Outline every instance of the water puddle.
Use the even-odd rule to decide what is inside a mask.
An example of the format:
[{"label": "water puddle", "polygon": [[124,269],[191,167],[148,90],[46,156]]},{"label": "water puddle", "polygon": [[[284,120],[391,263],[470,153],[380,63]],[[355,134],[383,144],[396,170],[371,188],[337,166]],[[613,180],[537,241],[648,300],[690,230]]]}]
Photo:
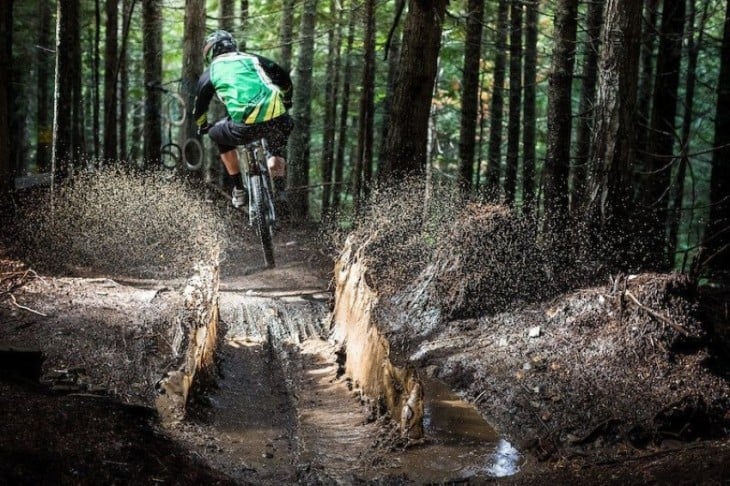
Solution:
[{"label": "water puddle", "polygon": [[405,470],[417,472],[419,481],[430,482],[454,481],[490,477],[502,477],[514,475],[519,471],[521,457],[518,451],[504,438],[500,438],[492,427],[486,422],[472,405],[462,400],[456,395],[440,380],[430,378],[424,380],[425,396],[425,407],[424,426],[426,434],[426,440],[423,445],[406,450],[401,459]]}]

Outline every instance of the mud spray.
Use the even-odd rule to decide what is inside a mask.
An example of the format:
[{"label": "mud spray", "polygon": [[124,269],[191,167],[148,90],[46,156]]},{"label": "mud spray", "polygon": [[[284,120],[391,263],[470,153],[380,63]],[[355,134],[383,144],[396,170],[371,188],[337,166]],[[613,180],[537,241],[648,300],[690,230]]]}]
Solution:
[{"label": "mud spray", "polygon": [[439,276],[434,286],[444,309],[448,308],[450,317],[463,317],[501,310],[519,302],[540,300],[590,280],[602,265],[592,257],[599,253],[585,225],[572,224],[570,234],[553,235],[541,229],[533,217],[523,216],[505,206],[464,199],[453,182],[436,182],[427,190],[421,180],[408,180],[402,183],[376,189],[369,199],[369,203],[353,223],[354,230],[345,234],[334,230],[329,234],[335,248],[342,248],[345,237],[351,234],[359,241],[367,244],[373,279],[379,292],[393,295],[424,278],[425,273]]},{"label": "mud spray", "polygon": [[52,208],[50,192],[35,193],[21,201],[21,214],[15,234],[28,263],[38,270],[82,275],[86,269],[143,278],[185,278],[195,262],[215,260],[226,247],[232,230],[225,222],[224,209],[204,199],[204,189],[178,179],[168,180],[158,171],[141,172],[116,168],[81,173],[55,188]]}]

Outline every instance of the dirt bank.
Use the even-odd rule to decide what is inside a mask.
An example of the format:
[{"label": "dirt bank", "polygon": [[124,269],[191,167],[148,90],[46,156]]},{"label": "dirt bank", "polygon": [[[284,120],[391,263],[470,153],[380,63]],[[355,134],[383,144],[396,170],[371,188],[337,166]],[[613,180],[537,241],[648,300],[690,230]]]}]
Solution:
[{"label": "dirt bank", "polygon": [[[533,460],[511,482],[530,482],[545,473],[559,479],[600,477],[600,482],[647,480],[672,477],[681,482],[719,482],[727,471],[724,465],[730,428],[730,388],[727,372],[727,357],[717,337],[727,330],[701,312],[696,285],[683,275],[606,275],[604,284],[560,290],[564,284],[553,280],[552,263],[543,259],[523,259],[539,253],[539,248],[526,246],[523,231],[531,229],[500,207],[468,205],[428,248],[420,238],[398,239],[398,227],[382,229],[382,216],[364,224],[359,233],[349,239],[344,254],[362,274],[354,279],[367,287],[379,303],[369,310],[372,326],[388,337],[390,358],[422,375],[439,377],[477,406],[483,415]],[[710,455],[700,477],[692,475],[695,448],[706,449]],[[418,251],[419,259],[400,264],[389,259],[394,244],[402,255]],[[643,469],[646,460],[653,466]]]},{"label": "dirt bank", "polygon": [[[415,233],[401,239],[384,224],[368,238],[351,242],[365,272],[355,279],[370,288],[377,300],[374,327],[383,332],[389,356],[424,380],[441,379],[521,453],[518,474],[497,480],[484,466],[494,460],[499,436],[468,443],[467,453],[454,453],[453,444],[437,434],[443,425],[427,410],[424,421],[425,441],[413,442],[393,433],[392,421],[343,373],[340,343],[330,340],[329,318],[333,262],[325,253],[317,228],[288,226],[277,239],[277,269],[264,270],[257,241],[240,225],[240,215],[229,211],[229,226],[245,236],[222,246],[218,374],[211,387],[194,393],[193,413],[175,430],[163,428],[152,406],[161,372],[175,361],[164,315],[180,306],[186,277],[178,276],[171,256],[163,255],[149,267],[133,253],[127,254],[136,275],[123,275],[81,264],[48,266],[41,274],[12,252],[0,256],[0,343],[44,353],[42,362],[31,352],[20,374],[0,376],[0,481],[25,484],[52,483],[278,484],[414,484],[450,482],[525,484],[722,484],[730,474],[730,445],[727,438],[727,378],[690,282],[677,275],[614,276],[597,285],[509,305],[500,293],[494,307],[474,306],[475,294],[490,302],[484,286],[504,276],[495,267],[484,281],[472,272],[468,281],[453,280],[458,265],[483,260],[478,254],[450,265],[447,257],[462,255],[469,242],[449,241],[435,262],[425,250],[432,244]],[[63,239],[84,254],[104,255],[91,241]],[[481,467],[455,466],[458,457],[476,457]],[[164,267],[164,279],[142,278]],[[367,275],[368,268],[387,272]]]}]

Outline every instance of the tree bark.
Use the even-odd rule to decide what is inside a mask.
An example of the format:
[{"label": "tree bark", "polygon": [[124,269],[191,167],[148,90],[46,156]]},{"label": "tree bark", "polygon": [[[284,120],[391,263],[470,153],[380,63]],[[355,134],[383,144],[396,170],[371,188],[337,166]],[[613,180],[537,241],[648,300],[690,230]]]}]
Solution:
[{"label": "tree bark", "polygon": [[673,153],[674,142],[677,137],[675,125],[685,18],[685,0],[664,0],[661,27],[659,49],[655,74],[652,117],[651,122],[642,188],[639,192],[641,201],[649,219],[645,236],[649,264],[654,270],[665,271],[670,268],[670,257],[667,242],[669,195],[669,189],[674,158]]},{"label": "tree bark", "polygon": [[505,202],[510,205],[515,202],[516,190],[516,183],[519,161],[520,127],[522,100],[522,33],[523,11],[523,0],[511,0],[510,11],[510,44],[509,51],[510,55],[509,70],[509,90],[508,135],[504,185]]},{"label": "tree bark", "polygon": [[128,133],[129,93],[129,56],[128,49],[130,28],[136,0],[124,0],[122,4],[123,20],[122,36],[119,60],[119,116],[118,131],[119,161],[129,161],[127,133]]},{"label": "tree bark", "polygon": [[283,3],[280,28],[280,42],[281,46],[280,61],[282,67],[288,71],[291,67],[293,39],[294,9],[295,0],[284,0]]},{"label": "tree bark", "polygon": [[[144,80],[145,86],[158,85],[162,82],[162,23],[161,0],[143,0],[143,50]],[[158,165],[161,159],[160,153],[161,143],[161,94],[159,90],[153,89],[145,89],[144,127],[144,165]]]},{"label": "tree bark", "polygon": [[235,21],[234,6],[234,0],[219,0],[219,14],[218,23],[220,28],[234,34]]},{"label": "tree bark", "polygon": [[117,160],[117,111],[118,107],[117,90],[118,38],[118,2],[114,0],[106,0],[105,8],[106,20],[106,27],[104,61],[105,66],[104,83],[104,115],[103,156],[106,161],[110,163]]},{"label": "tree bark", "polygon": [[241,0],[240,5],[240,31],[244,32],[244,36],[239,40],[239,50],[245,51],[247,46],[246,45],[246,40],[247,36],[245,34],[248,30],[249,19],[250,13],[248,0]]},{"label": "tree bark", "polygon": [[548,110],[547,153],[544,171],[545,222],[549,230],[560,233],[564,227],[565,217],[568,213],[568,177],[569,173],[572,123],[572,88],[577,26],[578,0],[559,0],[556,6],[553,56],[548,93]]},{"label": "tree bark", "polygon": [[92,98],[92,131],[95,135],[92,142],[93,145],[92,150],[93,157],[97,160],[101,158],[103,137],[100,137],[103,133],[100,122],[100,108],[101,104],[100,83],[101,61],[101,35],[102,27],[101,0],[94,0],[95,27],[94,31],[93,48],[93,57],[92,66],[93,72],[92,77],[93,81]]},{"label": "tree bark", "polygon": [[353,194],[355,207],[358,211],[363,200],[367,198],[372,180],[374,108],[375,58],[375,0],[366,0],[364,19],[364,62],[362,74],[362,87],[360,101],[357,150],[353,173]]},{"label": "tree bark", "polygon": [[539,0],[531,0],[526,2],[525,21],[525,47],[524,70],[523,133],[523,210],[526,215],[530,215],[535,211],[536,201],[535,187],[536,167],[536,99],[537,65],[538,60],[537,53],[539,8]]},{"label": "tree bark", "polygon": [[74,10],[75,22],[71,37],[71,52],[69,58],[71,62],[72,90],[73,101],[72,102],[73,113],[72,118],[72,150],[74,161],[83,160],[86,150],[84,126],[84,104],[82,88],[82,65],[81,32],[81,17],[80,2],[75,0]]},{"label": "tree bark", "polygon": [[[10,130],[8,122],[10,118],[8,93],[9,83],[8,69],[2,68],[0,72],[0,214],[9,215],[12,208],[10,195],[13,188],[13,169],[10,154]],[[3,43],[0,47],[0,65],[5,66],[11,65],[12,51],[11,34],[13,14],[13,0],[0,2],[0,39]]]},{"label": "tree bark", "polygon": [[385,95],[382,104],[382,123],[379,156],[381,163],[378,167],[378,179],[381,183],[384,179],[384,174],[382,162],[385,156],[385,142],[387,138],[388,130],[390,123],[392,108],[395,83],[399,72],[399,67],[401,48],[401,38],[402,32],[400,18],[405,6],[406,0],[397,0],[395,4],[395,14],[389,36],[386,55],[388,64],[388,68],[387,79],[385,89]]},{"label": "tree bark", "polygon": [[[187,0],[185,8],[183,46],[183,64],[181,76],[180,93],[185,103],[185,110],[187,114],[185,122],[179,134],[178,144],[184,148],[186,139],[197,138],[202,143],[201,137],[197,136],[197,127],[196,120],[192,119],[192,113],[197,93],[197,82],[202,73],[203,59],[201,47],[204,43],[205,35],[206,0]],[[210,180],[210,174],[204,174],[205,163],[195,175],[200,178]]]},{"label": "tree bark", "polygon": [[347,121],[349,117],[349,110],[352,75],[352,64],[353,48],[355,29],[355,15],[350,15],[348,29],[347,44],[345,54],[345,61],[341,94],[342,98],[340,102],[341,109],[340,114],[338,139],[335,158],[334,173],[334,182],[332,202],[332,207],[335,211],[340,208],[342,201],[342,190],[344,177],[345,154],[347,131]]},{"label": "tree bark", "polygon": [[72,57],[74,53],[74,31],[78,30],[78,0],[70,0],[57,3],[57,18],[55,84],[52,162],[52,183],[67,178],[73,165],[74,151],[74,97],[75,63]]},{"label": "tree bark", "polygon": [[427,160],[427,147],[430,112],[441,40],[441,33],[447,0],[410,0],[404,28],[400,72],[395,86],[390,126],[385,144],[384,170],[387,177],[417,173],[425,171]]},{"label": "tree bark", "polygon": [[38,101],[37,108],[37,134],[36,165],[40,173],[47,172],[50,168],[50,162],[52,135],[51,121],[52,115],[52,84],[48,81],[53,79],[50,70],[49,54],[53,49],[53,42],[51,26],[51,7],[48,2],[38,1],[39,26],[38,43],[36,62],[38,75],[37,80]]},{"label": "tree bark", "polygon": [[340,53],[342,41],[342,24],[344,8],[335,0],[330,0],[330,12],[334,26],[328,33],[328,50],[327,71],[325,87],[326,94],[323,133],[323,147],[321,171],[322,175],[322,220],[328,219],[330,215],[334,159],[337,107],[337,103],[339,92],[341,58]]},{"label": "tree bark", "polygon": [[[687,63],[685,84],[684,107],[680,145],[680,153],[677,171],[672,187],[672,212],[670,217],[668,242],[669,246],[669,255],[678,256],[679,238],[679,229],[683,218],[684,208],[684,190],[686,174],[689,163],[690,137],[692,133],[692,126],[695,119],[694,110],[694,101],[696,89],[698,57],[700,49],[704,42],[704,35],[708,16],[709,4],[705,2],[699,22],[699,28],[695,28],[695,20],[697,16],[696,7],[692,1],[688,3],[690,9],[687,20],[686,36],[687,42]],[[691,199],[692,204],[688,208],[688,220],[692,220],[693,208],[695,200]],[[685,258],[682,267],[682,271],[686,270],[684,266]]]},{"label": "tree bark", "polygon": [[507,0],[499,0],[498,9],[495,42],[493,83],[490,111],[490,127],[488,149],[488,160],[485,193],[488,199],[495,201],[499,198],[500,189],[499,188],[501,173],[502,146],[504,107],[504,92],[506,73],[506,43],[508,28],[508,17],[509,5]]},{"label": "tree bark", "polygon": [[317,0],[304,0],[300,29],[299,40],[300,49],[295,74],[295,84],[293,106],[293,115],[296,122],[292,135],[289,150],[289,184],[293,189],[290,195],[291,208],[293,217],[298,220],[305,220],[309,214],[309,184],[311,121],[312,71],[313,63]]},{"label": "tree bark", "polygon": [[[593,151],[590,166],[595,168],[594,184],[592,188],[589,218],[599,224],[597,236],[606,240],[614,236],[621,230],[631,232],[631,227],[625,227],[628,217],[628,206],[631,193],[631,169],[635,161],[634,144],[636,98],[641,24],[641,3],[631,0],[607,0],[604,12],[604,26],[602,30],[594,128]],[[616,254],[617,265],[626,267],[631,266],[630,255]],[[618,247],[615,251],[626,252],[630,249]]]},{"label": "tree bark", "polygon": [[718,83],[718,92],[715,125],[715,136],[714,140],[715,150],[712,160],[710,206],[710,216],[705,238],[705,242],[707,249],[705,263],[711,276],[718,279],[722,279],[727,283],[730,278],[730,224],[730,2],[727,2],[721,53],[721,65]]},{"label": "tree bark", "polygon": [[[659,0],[645,0],[644,13],[644,21],[642,29],[641,68],[639,83],[639,88],[637,111],[636,131],[637,135],[636,146],[640,151],[644,151],[648,141],[652,103],[651,105],[654,79],[654,64],[656,57],[657,24],[659,16]],[[644,159],[644,154],[639,151],[638,155],[640,159]]]},{"label": "tree bark", "polygon": [[579,119],[576,140],[576,150],[570,173],[570,211],[573,216],[578,214],[579,208],[583,208],[586,202],[588,165],[590,154],[594,114],[594,106],[598,68],[598,58],[600,46],[600,36],[603,17],[604,0],[595,0],[588,4],[586,16],[586,40],[584,46],[583,61],[581,79],[581,96],[579,108]]},{"label": "tree bark", "polygon": [[460,168],[460,176],[459,180],[460,186],[464,192],[469,192],[473,186],[476,130],[479,102],[479,70],[480,72],[482,30],[484,10],[484,2],[480,0],[469,0],[468,5],[465,48],[464,56],[461,121],[459,148]]}]

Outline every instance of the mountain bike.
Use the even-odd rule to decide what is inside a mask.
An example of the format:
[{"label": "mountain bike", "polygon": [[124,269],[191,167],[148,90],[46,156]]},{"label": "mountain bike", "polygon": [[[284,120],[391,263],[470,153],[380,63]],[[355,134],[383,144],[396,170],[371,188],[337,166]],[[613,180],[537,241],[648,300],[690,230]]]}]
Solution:
[{"label": "mountain bike", "polygon": [[267,267],[275,267],[273,244],[273,239],[276,223],[276,214],[273,194],[273,182],[268,170],[267,160],[271,156],[265,137],[239,147],[239,163],[244,184],[248,190],[248,203],[249,225],[253,227],[260,239],[264,256],[264,260]]}]

